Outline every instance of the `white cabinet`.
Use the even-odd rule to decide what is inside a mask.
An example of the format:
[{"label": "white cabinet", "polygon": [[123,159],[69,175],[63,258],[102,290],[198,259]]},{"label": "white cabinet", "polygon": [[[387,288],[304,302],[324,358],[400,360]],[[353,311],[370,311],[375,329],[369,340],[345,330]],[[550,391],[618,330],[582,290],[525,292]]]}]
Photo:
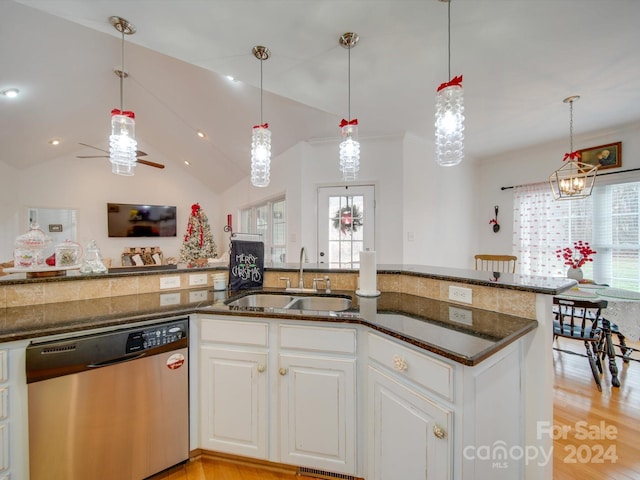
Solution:
[{"label": "white cabinet", "polygon": [[454,370],[453,366],[414,351],[397,342],[369,333],[368,338],[369,355],[367,404],[368,408],[369,476],[372,480],[395,480],[399,478],[417,480],[443,480],[451,478],[452,462],[452,443],[451,439],[453,414],[450,407],[429,392],[437,393],[445,399],[453,398],[453,386]]},{"label": "white cabinet", "polygon": [[336,473],[354,474],[356,466],[356,358],[356,329],[333,328],[326,326],[305,326],[285,324],[280,326],[280,348],[278,357],[280,380],[281,462],[313,468]]},{"label": "white cabinet", "polygon": [[200,448],[343,474],[355,474],[356,465],[356,329],[326,326],[307,322],[263,321],[242,318],[201,316],[200,355]]},{"label": "white cabinet", "polygon": [[200,380],[201,392],[200,415],[201,447],[222,452],[262,459],[268,459],[268,371],[268,336],[269,324],[262,322],[243,322],[223,320],[203,320],[201,328],[200,369]]}]

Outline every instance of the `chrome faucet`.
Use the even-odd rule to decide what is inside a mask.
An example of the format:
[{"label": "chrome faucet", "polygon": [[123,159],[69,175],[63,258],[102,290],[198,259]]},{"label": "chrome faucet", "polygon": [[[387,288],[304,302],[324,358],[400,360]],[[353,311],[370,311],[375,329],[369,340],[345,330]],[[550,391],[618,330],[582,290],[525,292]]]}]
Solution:
[{"label": "chrome faucet", "polygon": [[303,261],[305,249],[304,245],[300,251],[299,275],[299,288],[302,289],[304,288],[303,273]]}]

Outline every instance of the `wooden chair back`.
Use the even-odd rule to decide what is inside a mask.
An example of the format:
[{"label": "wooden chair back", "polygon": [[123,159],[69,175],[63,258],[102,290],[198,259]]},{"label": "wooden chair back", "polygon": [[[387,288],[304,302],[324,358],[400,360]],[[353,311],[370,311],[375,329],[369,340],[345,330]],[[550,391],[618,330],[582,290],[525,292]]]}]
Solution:
[{"label": "wooden chair back", "polygon": [[494,272],[515,273],[515,270],[517,261],[517,257],[512,255],[501,255],[479,254],[475,256],[475,270]]},{"label": "wooden chair back", "polygon": [[598,327],[598,320],[600,319],[602,310],[607,307],[608,303],[606,300],[593,301],[585,300],[575,300],[553,297],[554,313],[554,326],[553,324],[554,335],[584,341],[599,341],[600,330]]}]

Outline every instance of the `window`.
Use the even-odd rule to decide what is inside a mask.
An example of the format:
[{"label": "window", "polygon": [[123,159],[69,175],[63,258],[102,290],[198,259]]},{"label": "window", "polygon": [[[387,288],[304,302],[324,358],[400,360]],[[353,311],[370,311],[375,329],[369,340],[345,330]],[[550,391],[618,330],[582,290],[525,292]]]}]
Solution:
[{"label": "window", "polygon": [[556,258],[555,251],[566,246],[572,246],[574,241],[587,241],[597,253],[593,261],[582,267],[586,278],[592,278],[599,283],[605,283],[613,287],[636,291],[640,291],[640,182],[596,185],[591,196],[581,200],[554,201],[546,183],[516,189],[514,200],[514,248],[521,259],[520,268],[522,274],[561,276],[566,275],[566,266]]},{"label": "window", "polygon": [[241,233],[249,233],[260,234],[265,244],[265,261],[273,263],[281,263],[285,262],[286,243],[286,203],[284,197],[263,203],[241,210],[240,215],[240,228]]}]

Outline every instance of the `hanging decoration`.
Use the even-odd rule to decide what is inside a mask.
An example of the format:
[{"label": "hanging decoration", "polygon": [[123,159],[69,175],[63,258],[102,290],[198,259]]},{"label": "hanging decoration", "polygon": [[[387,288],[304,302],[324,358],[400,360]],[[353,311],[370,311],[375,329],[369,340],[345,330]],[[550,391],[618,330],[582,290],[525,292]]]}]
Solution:
[{"label": "hanging decoration", "polygon": [[577,199],[584,198],[591,195],[595,181],[599,165],[592,165],[581,162],[581,152],[573,150],[573,103],[581,97],[577,96],[569,96],[562,101],[569,104],[570,108],[570,148],[568,153],[565,153],[563,160],[564,164],[550,175],[549,180],[553,195],[555,200],[566,199]]},{"label": "hanging decoration", "polygon": [[337,210],[332,220],[333,228],[340,231],[342,234],[347,235],[357,231],[357,229],[363,225],[363,221],[362,214],[357,206],[355,205],[343,207]]},{"label": "hanging decoration", "polygon": [[192,205],[191,212],[184,237],[184,240],[180,252],[180,262],[184,263],[190,268],[206,265],[208,258],[217,258],[217,248],[213,238],[207,216],[198,203]]},{"label": "hanging decoration", "polygon": [[494,233],[498,233],[500,229],[500,226],[498,222],[498,218],[499,206],[497,205],[495,206],[494,207],[494,218],[489,221],[490,226],[492,223]]},{"label": "hanging decoration", "polygon": [[359,171],[360,157],[360,144],[358,140],[358,122],[357,118],[352,119],[350,106],[351,102],[351,48],[355,47],[359,40],[359,36],[352,32],[347,32],[340,37],[339,44],[348,50],[348,119],[342,119],[340,124],[342,140],[339,147],[340,162],[339,166],[343,181],[351,181],[356,180]]},{"label": "hanging decoration", "polygon": [[452,0],[439,0],[448,3],[448,76],[451,80],[442,84],[437,88],[435,122],[435,160],[441,166],[454,166],[460,164],[464,156],[464,115],[462,75],[451,78],[451,4]]},{"label": "hanging decoration", "polygon": [[254,187],[265,187],[269,185],[270,179],[271,139],[271,134],[268,123],[263,123],[263,70],[262,66],[264,61],[270,58],[270,53],[269,49],[263,46],[256,46],[251,50],[255,57],[260,60],[260,124],[254,126],[252,130],[251,159],[251,182]]},{"label": "hanging decoration", "polygon": [[134,175],[134,170],[137,164],[137,143],[135,139],[135,115],[133,111],[124,110],[123,89],[123,79],[129,75],[125,72],[124,57],[124,34],[130,35],[136,32],[135,26],[126,20],[120,17],[112,16],[109,20],[116,30],[122,34],[122,62],[121,69],[114,71],[120,77],[120,108],[111,110],[111,121],[112,131],[110,137],[110,146],[109,151],[112,168],[112,173],[126,176],[130,176]]}]

